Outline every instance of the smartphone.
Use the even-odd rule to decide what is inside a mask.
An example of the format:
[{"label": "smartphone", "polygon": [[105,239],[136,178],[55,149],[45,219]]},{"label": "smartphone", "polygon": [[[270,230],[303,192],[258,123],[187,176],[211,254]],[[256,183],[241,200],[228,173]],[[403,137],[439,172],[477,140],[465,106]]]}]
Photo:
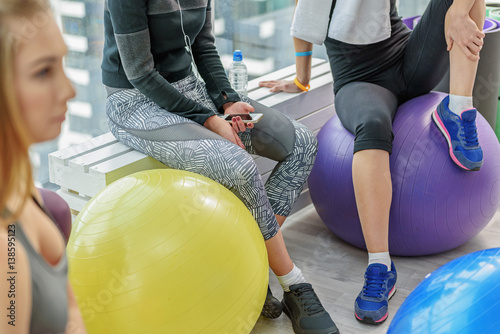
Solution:
[{"label": "smartphone", "polygon": [[246,123],[256,123],[263,117],[263,113],[252,113],[248,114],[229,114],[221,115],[219,116],[230,123],[231,123],[232,118],[235,117],[239,116],[245,124]]}]

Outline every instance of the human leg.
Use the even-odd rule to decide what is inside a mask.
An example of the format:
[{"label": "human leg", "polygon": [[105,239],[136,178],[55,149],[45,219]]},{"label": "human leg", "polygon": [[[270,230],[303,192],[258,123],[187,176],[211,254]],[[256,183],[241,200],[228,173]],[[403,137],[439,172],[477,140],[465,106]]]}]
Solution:
[{"label": "human leg", "polygon": [[368,83],[351,83],[341,88],[337,94],[335,101],[337,113],[342,123],[355,137],[353,164],[353,181],[358,211],[368,252],[388,252],[388,232],[389,212],[392,196],[392,188],[389,164],[389,155],[392,149],[392,122],[397,106],[397,100],[394,94],[382,87]]},{"label": "human leg", "polygon": [[272,208],[267,196],[264,184],[254,161],[249,154],[239,147],[201,126],[182,117],[166,111],[150,101],[135,89],[112,94],[108,99],[107,109],[110,129],[117,139],[135,149],[151,156],[173,168],[185,170],[209,177],[223,185],[237,194],[255,218],[264,237],[271,269],[278,275],[290,273],[294,267],[287,250]]},{"label": "human leg", "polygon": [[387,318],[388,310],[387,306],[388,300],[395,291],[395,281],[396,273],[389,256],[388,239],[389,214],[392,197],[392,188],[389,164],[389,155],[392,149],[392,120],[396,111],[398,103],[396,96],[387,89],[373,84],[356,82],[344,86],[338,91],[335,101],[337,113],[344,126],[355,135],[354,154],[352,172],[357,207],[362,229],[370,260],[365,277],[365,285],[355,301],[355,317],[362,322],[380,324]]},{"label": "human leg", "polygon": [[[477,111],[473,106],[472,93],[479,59],[471,59],[459,46],[455,41],[450,51],[450,92],[449,99],[444,99],[434,112],[432,116],[434,121],[446,139],[448,143],[450,155],[453,161],[461,168],[467,170],[478,170],[482,167],[483,161],[483,153],[478,140],[475,122]],[[473,4],[468,14],[470,18],[475,24],[475,28],[481,31],[484,24],[485,16],[485,4],[484,0],[476,0]],[[451,24],[449,14],[446,16],[445,25],[448,28]],[[479,44],[476,49],[481,49]]]},{"label": "human leg", "polygon": [[[317,142],[310,130],[277,111],[254,101],[249,101],[254,107],[256,113],[263,113],[263,117],[252,130],[239,134],[247,152],[278,161],[277,165],[271,173],[265,185],[266,193],[278,223],[281,227],[302,189],[311,170],[317,151]],[[277,237],[266,241],[268,245],[268,252],[273,253],[271,267],[277,276],[287,275],[293,269],[293,264],[285,254],[286,248],[281,232],[277,232]]]},{"label": "human leg", "polygon": [[[448,58],[450,73],[450,94],[461,96],[472,96],[473,86],[476,74],[478,60],[470,60],[455,42],[449,53],[448,50],[444,31],[450,26],[450,20],[447,14],[453,4],[453,0],[433,0],[429,4],[421,19],[409,38],[404,57],[403,66],[403,74],[407,85],[406,98],[411,98],[428,92],[437,85],[448,69]],[[475,0],[468,15],[476,24],[479,30],[483,28],[485,17],[485,0]]]},{"label": "human leg", "polygon": [[[239,134],[247,152],[278,161],[276,166],[271,173],[265,185],[267,195],[278,223],[281,227],[302,189],[311,170],[317,151],[317,141],[311,131],[278,111],[265,106],[255,101],[249,101],[254,107],[256,113],[263,113],[263,118],[249,131]],[[280,231],[278,237],[272,240],[268,240],[268,250],[274,254],[275,264],[271,266],[276,276],[282,276],[287,274],[293,269],[293,263],[284,258],[282,250],[286,248]]]},{"label": "human leg", "polygon": [[444,33],[445,29],[445,17],[448,10],[454,0],[431,0],[420,20],[412,32],[406,46],[403,58],[402,67],[402,71],[406,87],[402,87],[402,95],[399,100],[404,101],[429,92],[438,84],[449,69],[448,52]]},{"label": "human leg", "polygon": [[367,149],[355,153],[353,157],[352,168],[352,175],[357,207],[364,237],[368,252],[375,253],[388,252],[388,233],[389,211],[392,199],[392,184],[389,165],[389,152],[378,149]]},{"label": "human leg", "polygon": [[[265,114],[262,119],[251,131],[239,134],[249,153],[256,154],[277,161],[277,164],[271,173],[265,185],[267,194],[279,225],[281,226],[288,215],[301,192],[313,166],[317,151],[317,141],[313,133],[307,128],[284,114],[251,100],[256,112]],[[272,259],[277,262],[270,266],[276,275],[284,291],[282,304],[285,312],[291,320],[295,333],[337,333],[338,330],[319,300],[312,287],[303,276],[301,271],[291,261],[285,261],[283,252],[286,248],[280,230],[275,237],[267,241],[268,245],[268,251],[275,255],[269,257],[271,263]]]},{"label": "human leg", "polygon": [[149,155],[173,168],[189,171],[211,178],[232,191],[242,200],[257,221],[265,240],[275,235],[279,228],[265,193],[263,182],[253,160],[245,151],[211,131],[185,118],[168,112],[146,98],[136,90],[118,92],[108,98],[108,107],[109,127],[116,138],[128,146]]},{"label": "human leg", "polygon": [[[299,195],[310,172],[317,150],[317,142],[313,134],[305,127],[282,114],[255,101],[247,101],[247,97],[242,97],[245,102],[251,102],[258,113],[263,113],[264,117],[251,131],[243,132],[239,134],[247,152],[267,157],[279,161],[265,185],[268,200],[275,215],[276,220],[280,226],[288,215],[296,199]],[[336,326],[322,306],[310,285],[306,288],[291,292],[289,290],[307,283],[300,270],[293,263],[289,256],[280,229],[276,235],[266,240],[266,245],[271,268],[276,275],[285,292],[293,294],[294,298],[288,298],[288,304],[294,304],[293,309],[299,314],[286,313],[292,321],[294,329],[297,333],[308,333],[313,327],[315,334],[323,333],[327,334],[337,332]],[[269,289],[263,309],[262,314],[271,318],[277,317],[281,314],[282,306]],[[178,89],[186,96],[209,107],[204,91],[193,94],[189,88],[185,89],[188,85],[179,85]],[[308,308],[312,305],[316,305],[313,312],[304,312],[304,308]],[[303,320],[310,324],[314,321],[314,326],[300,324]],[[283,307],[287,307],[287,303],[283,303]]]},{"label": "human leg", "polygon": [[[466,170],[478,170],[482,165],[482,151],[478,142],[475,124],[475,117],[477,112],[472,106],[472,90],[477,67],[477,60],[470,60],[455,42],[448,55],[446,40],[444,32],[450,23],[447,15],[453,2],[449,0],[442,1],[434,0],[430,3],[416,28],[412,33],[406,48],[403,64],[403,70],[406,86],[401,98],[405,100],[425,93],[434,88],[448,69],[448,57],[450,66],[450,97],[445,98],[433,114],[434,121],[447,140],[451,158],[458,166]],[[469,14],[478,27],[482,27],[484,23],[484,0],[476,0],[473,5]],[[437,35],[435,31],[443,32]]]},{"label": "human leg", "polygon": [[[474,82],[475,80],[478,63],[478,59],[470,60],[455,42],[449,53],[450,65],[450,94],[461,96],[472,96]],[[485,19],[485,0],[476,0],[472,6],[469,15],[481,32]],[[450,25],[449,19],[445,21],[445,28]]]},{"label": "human leg", "polygon": [[277,318],[283,310],[291,321],[295,333],[334,334],[338,333],[338,329],[328,313],[324,308],[312,287],[303,276],[301,270],[293,264],[286,250],[282,234],[280,229],[276,235],[270,239],[266,240],[266,244],[270,266],[273,271],[276,275],[284,291],[282,303],[273,297],[269,287],[264,306],[261,314],[272,319]]},{"label": "human leg", "polygon": [[308,128],[280,112],[265,106],[255,101],[251,101],[256,113],[264,114],[262,120],[249,132],[240,135],[241,139],[249,153],[268,158],[278,162],[268,178],[265,186],[271,205],[279,223],[283,222],[289,214],[296,200],[300,194],[312,169],[317,152],[317,141],[313,133]]}]

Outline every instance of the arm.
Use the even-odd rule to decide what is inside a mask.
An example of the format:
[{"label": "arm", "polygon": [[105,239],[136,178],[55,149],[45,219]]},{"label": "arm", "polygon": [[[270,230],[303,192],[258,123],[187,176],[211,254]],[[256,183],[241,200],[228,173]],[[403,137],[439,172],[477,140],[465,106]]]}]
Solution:
[{"label": "arm", "polygon": [[462,13],[468,14],[472,8],[472,7],[476,0],[455,0],[452,5],[452,6],[456,6],[456,8],[462,11],[464,12]]},{"label": "arm", "polygon": [[[0,322],[0,333],[24,334],[29,332],[31,317],[32,299],[31,274],[27,257],[24,249],[16,239],[12,239],[8,234],[4,220],[0,219],[0,304],[3,311],[3,315]],[[15,262],[13,271],[17,274],[12,275],[7,273],[12,271],[8,258],[14,258]],[[13,275],[15,280],[8,281]],[[14,244],[15,249],[14,253],[11,252]],[[11,312],[7,308],[14,308]]]},{"label": "arm", "polygon": [[[198,71],[205,81],[208,92],[217,109],[222,113],[227,114],[233,113],[233,114],[254,112],[254,108],[249,104],[240,101],[240,97],[231,86],[228,79],[215,46],[215,38],[212,32],[212,11],[209,3],[207,7],[205,24],[192,45],[193,57],[197,66]],[[226,120],[222,122],[217,116],[212,116],[205,122],[205,127],[229,140],[243,148],[244,146],[236,133],[246,131],[247,127],[251,129],[254,125],[251,123],[244,124],[241,120],[238,121],[233,119],[232,124],[233,132],[229,131]]]},{"label": "arm", "polygon": [[[297,79],[303,86],[307,86],[309,84],[311,76],[311,62],[312,56],[296,56],[296,75]],[[290,93],[298,93],[303,91],[295,84],[293,80],[272,80],[270,81],[265,81],[259,82],[259,85],[263,87],[269,87],[271,92],[277,92],[282,91]],[[295,52],[303,52],[312,51],[313,47],[312,43],[293,37],[294,45]],[[298,1],[296,0],[296,6]]]},{"label": "arm", "polygon": [[[309,84],[311,76],[311,62],[312,56],[296,56],[296,68],[297,78],[300,83],[305,86]],[[294,46],[295,52],[303,52],[312,51],[313,47],[312,43],[310,43],[300,39],[294,37]]]},{"label": "arm", "polygon": [[[228,79],[215,46],[215,38],[212,32],[212,11],[209,3],[206,13],[206,19],[203,27],[192,46],[193,57],[196,63],[198,71],[204,80],[211,99],[214,103],[219,112],[226,114],[233,113],[248,113],[255,110],[250,104],[241,102],[239,96],[231,86]],[[236,133],[231,132],[230,132],[225,120],[223,122],[216,116],[212,116],[204,123],[205,127],[229,140],[243,148],[244,146],[239,138],[236,134],[241,131],[245,131],[246,127],[253,128],[253,124],[249,122],[246,126],[242,121],[233,121],[232,126]]]},{"label": "arm", "polygon": [[228,79],[215,46],[215,38],[212,32],[212,11],[209,3],[207,7],[205,24],[192,45],[193,57],[196,63],[199,72],[206,84],[207,90],[212,100],[219,111],[223,112],[223,105],[230,102],[236,102],[240,101],[239,95],[234,90],[231,86]]},{"label": "arm", "polygon": [[108,7],[118,49],[124,70],[130,83],[142,93],[161,107],[185,117],[203,125],[210,116],[215,115],[212,111],[183,96],[165,79],[159,73],[155,68],[153,56],[151,50],[148,20],[146,13],[146,0],[108,0]]},{"label": "arm", "polygon": [[[464,53],[470,60],[475,61],[479,60],[479,53],[483,44],[484,33],[482,31],[482,25],[484,24],[485,10],[485,5],[484,0],[455,0],[447,12],[445,20],[445,36],[449,52],[455,43]],[[480,11],[473,15],[474,19],[471,17],[472,11]],[[479,15],[480,19],[477,18]]]},{"label": "arm", "polygon": [[84,322],[79,309],[71,286],[69,281],[67,285],[68,303],[68,320],[66,328],[66,334],[87,334],[85,327]]},{"label": "arm", "polygon": [[[305,56],[297,57],[296,55],[296,66],[297,78],[300,83],[305,86],[309,85],[311,74],[311,62],[312,56]],[[312,43],[293,37],[294,45],[295,52],[303,52],[312,51],[313,47]],[[299,0],[295,0],[295,7],[296,8]]]}]

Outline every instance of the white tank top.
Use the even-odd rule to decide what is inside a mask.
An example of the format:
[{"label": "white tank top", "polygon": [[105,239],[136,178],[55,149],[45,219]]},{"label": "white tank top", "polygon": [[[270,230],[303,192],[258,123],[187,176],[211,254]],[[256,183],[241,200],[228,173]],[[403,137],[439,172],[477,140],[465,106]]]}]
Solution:
[{"label": "white tank top", "polygon": [[357,45],[363,45],[377,43],[390,37],[391,33],[390,10],[390,0],[337,0],[335,6],[332,16],[328,32],[328,37],[345,43]]}]

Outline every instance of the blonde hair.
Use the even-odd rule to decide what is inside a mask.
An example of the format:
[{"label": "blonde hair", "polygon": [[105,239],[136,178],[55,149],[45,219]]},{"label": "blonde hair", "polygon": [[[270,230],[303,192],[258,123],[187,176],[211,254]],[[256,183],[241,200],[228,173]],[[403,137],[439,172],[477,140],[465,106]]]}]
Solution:
[{"label": "blonde hair", "polygon": [[[14,58],[19,37],[9,30],[8,18],[28,17],[36,13],[49,10],[49,4],[44,0],[0,0],[0,7],[0,128],[0,218],[10,211],[9,218],[2,217],[10,222],[17,218],[30,195],[34,185],[28,151],[30,141],[26,127],[21,116],[14,85]],[[12,207],[12,198],[16,198],[14,207]]]}]

